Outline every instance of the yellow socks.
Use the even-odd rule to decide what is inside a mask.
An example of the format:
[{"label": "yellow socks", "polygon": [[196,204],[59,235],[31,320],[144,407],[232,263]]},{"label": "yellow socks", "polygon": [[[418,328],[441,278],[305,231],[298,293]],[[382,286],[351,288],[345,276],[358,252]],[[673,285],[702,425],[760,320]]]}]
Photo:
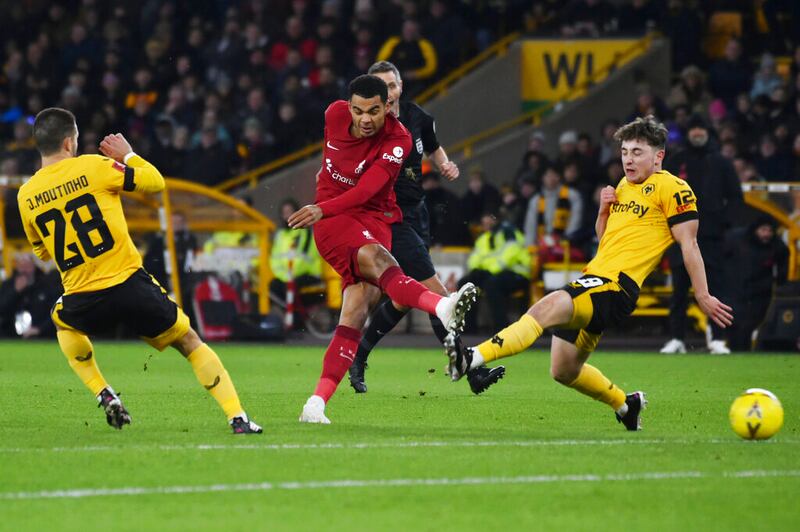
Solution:
[{"label": "yellow socks", "polygon": [[584,364],[578,377],[571,383],[568,386],[584,394],[609,405],[616,411],[625,403],[626,397],[625,393],[600,372],[598,369],[588,364]]},{"label": "yellow socks", "polygon": [[242,415],[243,411],[235,388],[227,372],[215,352],[205,344],[202,345],[190,353],[187,358],[198,380],[209,392],[223,410],[229,420],[236,416]]},{"label": "yellow socks", "polygon": [[83,382],[86,386],[95,396],[99,394],[102,389],[108,386],[96,363],[91,342],[86,336],[77,332],[69,330],[59,330],[57,333],[57,338],[62,351],[66,357],[70,366]]},{"label": "yellow socks", "polygon": [[478,346],[478,350],[484,362],[490,362],[497,359],[514,355],[521,352],[531,345],[541,336],[543,329],[533,317],[526,313],[516,322],[510,325],[498,333],[489,340],[482,343]]}]

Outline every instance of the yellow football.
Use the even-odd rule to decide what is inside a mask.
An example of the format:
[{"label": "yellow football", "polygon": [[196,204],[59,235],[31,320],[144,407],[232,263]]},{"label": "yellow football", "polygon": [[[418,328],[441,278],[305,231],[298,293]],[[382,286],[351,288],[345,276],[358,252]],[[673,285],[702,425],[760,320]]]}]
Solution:
[{"label": "yellow football", "polygon": [[770,391],[758,388],[751,388],[735,399],[730,409],[729,415],[731,426],[736,434],[745,439],[752,440],[761,440],[770,438],[779,431],[783,424],[784,416],[783,408],[778,398]]}]

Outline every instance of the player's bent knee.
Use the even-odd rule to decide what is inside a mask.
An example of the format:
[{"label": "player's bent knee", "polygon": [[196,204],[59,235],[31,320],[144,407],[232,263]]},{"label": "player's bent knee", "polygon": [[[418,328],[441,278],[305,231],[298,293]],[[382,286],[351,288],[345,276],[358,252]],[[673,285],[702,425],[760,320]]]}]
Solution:
[{"label": "player's bent knee", "polygon": [[570,384],[575,381],[580,373],[580,369],[573,368],[569,366],[561,365],[551,365],[550,372],[552,378],[557,382],[565,386]]},{"label": "player's bent knee", "polygon": [[194,351],[203,344],[202,340],[193,328],[189,328],[188,332],[171,345],[180,352],[185,357],[187,357]]}]

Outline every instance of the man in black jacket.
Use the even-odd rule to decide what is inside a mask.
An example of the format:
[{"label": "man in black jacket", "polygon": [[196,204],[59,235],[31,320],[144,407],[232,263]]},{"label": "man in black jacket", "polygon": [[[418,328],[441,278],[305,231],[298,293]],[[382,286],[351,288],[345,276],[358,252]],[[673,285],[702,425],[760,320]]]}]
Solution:
[{"label": "man in black jacket", "polygon": [[787,247],[776,234],[774,218],[764,215],[755,220],[748,228],[731,232],[726,260],[736,268],[731,268],[729,285],[734,288],[731,294],[731,303],[737,318],[729,330],[730,348],[735,351],[751,351],[753,331],[762,323],[772,299],[773,285],[785,283],[787,278],[789,251]]},{"label": "man in black jacket", "polygon": [[50,317],[51,308],[63,291],[58,276],[45,273],[38,268],[30,254],[21,253],[16,258],[16,266],[12,276],[0,285],[0,334],[11,337],[20,336],[27,338],[55,335],[55,328]]},{"label": "man in black jacket", "polygon": [[[702,117],[695,115],[688,120],[687,147],[665,161],[663,167],[676,176],[687,181],[696,195],[700,221],[697,239],[704,261],[710,292],[716,294],[725,293],[725,262],[723,244],[724,235],[729,222],[743,203],[741,187],[731,163],[726,159],[711,145],[708,127]],[[673,291],[670,306],[670,330],[672,338],[661,349],[661,353],[685,353],[686,312],[688,304],[689,277],[683,264],[679,249],[675,245],[667,251],[672,276]],[[727,354],[731,352],[722,338],[722,330],[712,322],[707,340],[707,347],[712,354]]]}]

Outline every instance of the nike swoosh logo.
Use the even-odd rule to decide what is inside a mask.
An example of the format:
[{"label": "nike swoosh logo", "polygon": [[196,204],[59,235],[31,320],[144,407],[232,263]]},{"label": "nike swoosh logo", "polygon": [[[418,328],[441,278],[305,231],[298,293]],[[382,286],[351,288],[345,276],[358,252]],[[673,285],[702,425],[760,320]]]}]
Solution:
[{"label": "nike swoosh logo", "polygon": [[89,351],[87,355],[83,356],[77,355],[75,357],[76,360],[81,362],[85,362],[91,359],[93,355],[92,351]]},{"label": "nike swoosh logo", "polygon": [[327,147],[334,150],[339,151],[339,148],[337,148],[334,146],[328,141],[326,144]]}]

